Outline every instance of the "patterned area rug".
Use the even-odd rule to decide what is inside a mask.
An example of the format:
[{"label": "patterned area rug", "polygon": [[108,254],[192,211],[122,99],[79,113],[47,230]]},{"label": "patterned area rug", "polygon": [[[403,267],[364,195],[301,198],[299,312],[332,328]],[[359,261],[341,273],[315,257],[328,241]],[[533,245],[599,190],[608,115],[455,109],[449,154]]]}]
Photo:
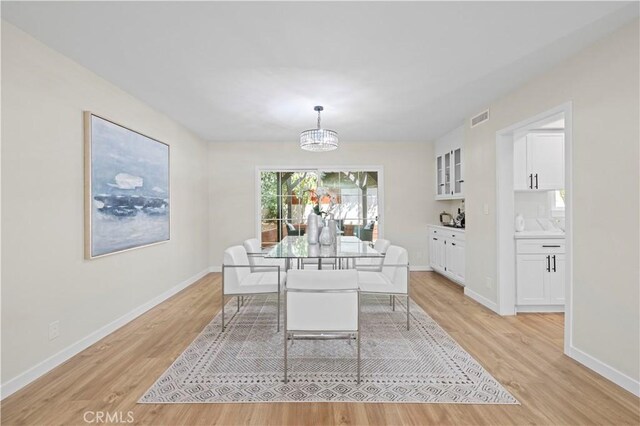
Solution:
[{"label": "patterned area rug", "polygon": [[226,319],[230,318],[226,331],[221,333],[219,313],[212,321],[145,394],[139,403],[222,403],[255,402],[354,402],[518,404],[517,400],[490,375],[415,303],[411,301],[411,330],[406,331],[406,312],[402,303],[397,303],[395,313],[390,309],[388,296],[366,296],[362,297],[361,316],[361,384],[356,383],[356,344],[343,340],[297,340],[289,348],[289,384],[283,382],[283,331],[275,332],[276,314],[275,296],[255,296],[245,300],[245,306],[236,314],[235,299],[226,306]]}]

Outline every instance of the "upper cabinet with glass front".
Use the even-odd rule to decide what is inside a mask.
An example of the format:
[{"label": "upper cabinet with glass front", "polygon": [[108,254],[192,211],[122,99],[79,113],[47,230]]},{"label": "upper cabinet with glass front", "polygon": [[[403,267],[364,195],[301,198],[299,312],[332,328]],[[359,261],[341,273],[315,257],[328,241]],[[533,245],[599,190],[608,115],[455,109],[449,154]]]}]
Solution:
[{"label": "upper cabinet with glass front", "polygon": [[464,198],[464,171],[463,154],[464,132],[464,126],[460,126],[436,140],[435,144],[436,164],[436,200],[453,199],[460,199]]}]

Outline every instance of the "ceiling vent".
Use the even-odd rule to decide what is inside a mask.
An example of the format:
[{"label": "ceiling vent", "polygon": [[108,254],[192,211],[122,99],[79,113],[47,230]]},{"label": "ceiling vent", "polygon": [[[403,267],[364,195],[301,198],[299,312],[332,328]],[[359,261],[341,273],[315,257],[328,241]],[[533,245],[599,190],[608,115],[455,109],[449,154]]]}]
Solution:
[{"label": "ceiling vent", "polygon": [[488,109],[471,118],[471,128],[472,128],[480,124],[489,120],[489,109]]}]

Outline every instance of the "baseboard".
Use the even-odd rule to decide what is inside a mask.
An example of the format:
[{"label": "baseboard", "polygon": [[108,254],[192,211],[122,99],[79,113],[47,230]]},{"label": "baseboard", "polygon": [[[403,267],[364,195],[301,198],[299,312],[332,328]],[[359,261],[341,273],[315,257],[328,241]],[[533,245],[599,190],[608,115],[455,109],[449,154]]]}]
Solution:
[{"label": "baseboard", "polygon": [[212,273],[221,273],[222,271],[222,267],[220,266],[210,266],[209,268],[209,272]]},{"label": "baseboard", "polygon": [[516,313],[561,313],[565,312],[565,305],[521,305],[516,307]]},{"label": "baseboard", "polygon": [[492,301],[485,297],[473,291],[466,286],[464,289],[464,294],[474,300],[491,310],[499,314],[497,303]]},{"label": "baseboard", "polygon": [[628,376],[605,363],[582,351],[573,346],[569,346],[569,350],[566,354],[570,357],[614,383],[638,397],[640,397],[640,382]]},{"label": "baseboard", "polygon": [[433,271],[433,269],[431,266],[427,265],[410,265],[410,271],[416,271],[414,272],[423,271]]},{"label": "baseboard", "polygon": [[197,281],[209,273],[209,269],[206,269],[191,277],[145,303],[112,322],[104,326],[78,341],[3,384],[0,387],[0,401],[19,390],[69,359],[136,318],[169,298]]}]

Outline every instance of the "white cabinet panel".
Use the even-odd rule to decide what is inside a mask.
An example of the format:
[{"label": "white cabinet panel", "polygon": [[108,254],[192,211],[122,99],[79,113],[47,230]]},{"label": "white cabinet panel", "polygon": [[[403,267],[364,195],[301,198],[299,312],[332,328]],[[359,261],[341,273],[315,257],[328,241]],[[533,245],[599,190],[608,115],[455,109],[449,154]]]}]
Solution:
[{"label": "white cabinet panel", "polygon": [[547,279],[547,257],[543,255],[517,255],[517,305],[542,305],[547,304],[547,296],[545,292],[545,282]]},{"label": "white cabinet panel", "polygon": [[429,246],[430,254],[430,266],[434,269],[440,271],[445,271],[445,248],[444,239],[434,236],[430,236]]},{"label": "white cabinet panel", "polygon": [[565,255],[550,255],[551,271],[548,275],[549,277],[548,284],[549,304],[565,304]]},{"label": "white cabinet panel", "polygon": [[[452,260],[450,273],[460,282],[464,282],[465,256],[465,247],[463,243],[451,241],[446,245],[450,247],[450,251]],[[449,264],[447,262],[447,267]]]},{"label": "white cabinet panel", "polygon": [[429,240],[429,262],[431,267],[436,271],[460,284],[464,284],[465,272],[465,236],[463,231],[457,230],[452,230],[442,227],[430,227],[428,236]]},{"label": "white cabinet panel", "polygon": [[515,191],[548,190],[564,189],[564,132],[533,132],[514,140],[514,187]]},{"label": "white cabinet panel", "polygon": [[436,199],[460,199],[464,198],[464,144],[464,124],[439,138],[435,141],[436,183]]},{"label": "white cabinet panel", "polygon": [[527,158],[528,174],[533,176],[533,185],[535,189],[544,190],[564,189],[564,134],[560,133],[532,133],[527,136]]},{"label": "white cabinet panel", "polygon": [[565,302],[565,269],[564,240],[533,240],[523,241],[519,240],[516,246],[517,250],[516,263],[516,301],[518,306],[527,307],[525,311],[532,312],[540,310],[544,311],[549,308],[558,309],[563,307]]}]

